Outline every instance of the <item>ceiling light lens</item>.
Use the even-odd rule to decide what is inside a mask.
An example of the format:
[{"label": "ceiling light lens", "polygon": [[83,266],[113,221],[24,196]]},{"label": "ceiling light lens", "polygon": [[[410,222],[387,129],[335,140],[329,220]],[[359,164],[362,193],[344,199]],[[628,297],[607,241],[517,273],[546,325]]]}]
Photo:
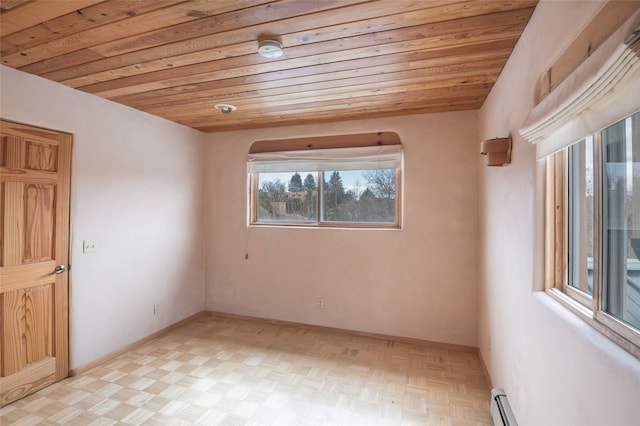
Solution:
[{"label": "ceiling light lens", "polygon": [[277,41],[273,40],[264,40],[259,42],[258,54],[264,58],[273,59],[281,57],[283,54],[283,48],[282,44]]},{"label": "ceiling light lens", "polygon": [[236,110],[237,108],[236,106],[229,104],[216,104],[215,106],[214,104],[214,108],[224,114],[228,114]]}]

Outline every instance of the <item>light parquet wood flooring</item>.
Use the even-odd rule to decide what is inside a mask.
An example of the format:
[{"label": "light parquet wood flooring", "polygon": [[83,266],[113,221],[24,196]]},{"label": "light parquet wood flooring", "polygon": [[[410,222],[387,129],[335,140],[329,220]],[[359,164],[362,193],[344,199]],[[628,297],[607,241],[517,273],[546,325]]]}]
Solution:
[{"label": "light parquet wood flooring", "polygon": [[446,347],[404,343],[314,328],[208,315],[203,315],[191,322],[81,374],[50,386],[0,410],[0,425],[112,425],[116,424],[181,425],[451,425],[491,425],[490,393],[479,358],[475,353]]}]

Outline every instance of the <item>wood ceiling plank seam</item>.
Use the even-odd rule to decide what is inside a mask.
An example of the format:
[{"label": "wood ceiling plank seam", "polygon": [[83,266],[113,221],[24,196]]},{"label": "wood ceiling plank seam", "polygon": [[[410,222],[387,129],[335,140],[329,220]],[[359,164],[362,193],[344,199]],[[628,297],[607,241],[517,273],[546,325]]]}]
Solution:
[{"label": "wood ceiling plank seam", "polygon": [[240,84],[250,84],[254,83],[271,84],[275,82],[285,82],[293,78],[312,78],[323,75],[333,75],[339,73],[350,72],[399,63],[416,64],[419,68],[420,61],[441,61],[451,57],[458,57],[461,61],[471,60],[482,51],[487,52],[488,58],[494,55],[507,58],[513,47],[513,42],[509,40],[500,40],[475,46],[467,46],[423,52],[407,52],[391,55],[353,60],[349,62],[337,62],[298,68],[286,71],[288,73],[278,72],[246,75],[242,76],[215,80],[203,83],[172,87],[113,98],[116,102],[125,102],[161,97],[174,94],[190,94],[218,87],[220,85],[230,86]]},{"label": "wood ceiling plank seam", "polygon": [[10,9],[15,7],[23,3],[30,1],[31,0],[1,0],[0,3],[0,15],[5,12],[6,12]]},{"label": "wood ceiling plank seam", "polygon": [[[221,34],[225,34],[224,39],[228,40],[230,32],[242,31],[251,34],[244,37],[250,39],[255,43],[256,34],[261,32],[259,27],[254,26],[225,32],[217,31],[206,36],[168,43],[163,45],[138,50],[109,57],[101,54],[102,61],[88,63],[70,55],[66,59],[61,54],[59,62],[53,58],[47,62],[48,69],[39,65],[42,61],[21,67],[19,69],[40,75],[49,73],[60,72],[60,75],[54,74],[44,77],[59,81],[88,73],[104,71],[121,66],[131,65],[156,59],[172,57],[180,54],[212,48],[214,49],[220,46]],[[266,32],[274,23],[270,21],[260,25],[263,27],[262,32]],[[254,51],[258,47],[255,44]]]},{"label": "wood ceiling plank seam", "polygon": [[239,10],[232,11],[191,22],[178,24],[114,41],[94,46],[94,50],[106,57],[115,56],[134,51],[146,49],[161,45],[227,31],[242,28],[263,24],[279,25],[280,21],[290,17],[303,16],[315,11],[332,10],[342,7],[347,4],[367,3],[372,0],[327,0],[321,1],[278,0]]},{"label": "wood ceiling plank seam", "polygon": [[[319,109],[326,105],[336,105],[387,102],[394,95],[406,97],[406,93],[410,93],[414,96],[413,92],[406,91],[401,87],[393,87],[385,89],[337,93],[333,96],[319,96],[310,100],[306,98],[279,100],[271,100],[238,106],[240,112],[233,112],[239,116],[244,113],[263,111],[267,108],[271,111],[296,110],[308,108],[312,110]],[[151,113],[162,117],[169,117],[173,120],[204,115],[217,114],[212,104],[206,104],[202,108],[180,109],[175,111],[169,110],[159,110]],[[447,86],[414,85],[409,89],[416,92],[423,91],[429,91],[433,92],[431,99],[439,99],[438,96],[452,100],[451,89]],[[476,87],[482,87],[482,94],[487,94],[495,81],[485,78],[476,81],[472,81],[468,84],[457,86],[465,89],[465,97],[471,96]],[[442,90],[441,95],[435,95],[437,90]]]},{"label": "wood ceiling plank seam", "polygon": [[[207,5],[212,8],[220,9],[229,8],[233,9],[238,4],[238,0],[218,0],[214,1],[202,0],[194,0],[172,6],[162,8],[146,13],[93,28],[49,41],[7,56],[3,58],[3,63],[16,68],[21,68],[25,66],[54,56],[72,52],[84,48],[90,48],[96,45],[138,34],[149,32],[149,28],[162,28],[170,24],[174,25],[178,22],[187,22],[201,19],[198,14],[192,14],[192,1],[198,1],[198,4]],[[273,1],[271,0],[252,0],[258,2]]]},{"label": "wood ceiling plank seam", "polygon": [[[286,126],[298,126],[302,125],[331,123],[336,121],[335,117],[333,118],[319,118],[315,120],[305,119],[283,120],[285,119],[277,120],[263,121],[251,120],[238,124],[228,124],[216,126],[205,125],[201,126],[190,126],[204,133],[232,131],[270,128]],[[467,104],[447,106],[441,105],[437,105],[433,107],[423,108],[414,112],[396,111],[392,111],[385,114],[385,117],[389,117],[444,112],[450,112],[470,110],[477,110],[482,104]],[[351,114],[341,114],[339,121],[359,120],[380,118],[381,114],[377,112],[359,115]],[[179,123],[188,126],[186,123]]]},{"label": "wood ceiling plank seam", "polygon": [[[102,73],[97,76],[97,81],[102,82],[113,80],[121,78],[127,77],[129,73],[125,71],[124,73],[120,74],[118,71],[117,75],[115,71],[110,71],[106,73]],[[70,87],[76,88],[85,86],[85,77],[82,78],[64,81],[62,83]],[[235,62],[231,68],[237,68],[243,65],[242,63]],[[243,62],[247,62],[250,63],[254,62],[251,57],[247,57]],[[97,84],[93,77],[89,83],[90,84]],[[501,32],[502,36],[506,34],[505,32]],[[375,43],[371,43],[372,47],[376,45]],[[301,66],[295,66],[295,68],[299,68]],[[109,75],[113,72],[115,75]],[[110,78],[104,78],[108,75]],[[519,29],[516,31],[520,31]]]},{"label": "wood ceiling plank seam", "polygon": [[[102,71],[106,71],[115,67],[138,64],[156,59],[162,59],[161,64],[173,67],[176,60],[170,58],[179,56],[185,51],[199,51],[209,49],[218,49],[222,46],[217,33],[195,39],[191,39],[179,42],[175,42],[152,48],[107,58],[89,63],[83,63],[84,66],[70,67],[74,62],[65,61],[67,67],[57,69],[58,73],[46,74],[41,70],[38,74],[53,80],[60,81],[84,75]],[[255,52],[255,34],[268,30],[272,23],[268,23],[255,27],[249,27],[225,32],[224,43],[248,41],[253,41],[251,47]],[[289,47],[298,45],[301,43],[290,43],[291,39],[296,37],[295,33],[285,35],[280,37],[285,45]],[[367,20],[361,24],[365,28],[370,27],[370,33],[383,30]],[[310,39],[312,34],[322,34],[318,31],[309,31],[298,36],[302,39]],[[322,27],[322,33],[330,29],[345,30],[342,25],[334,25],[330,27]],[[325,12],[315,13],[313,23],[317,25],[326,24],[317,18]],[[407,14],[418,15],[419,9],[389,16],[407,16]],[[369,7],[362,18],[375,15]],[[335,14],[331,13],[328,17],[332,24],[335,20]],[[413,25],[402,20],[404,27]],[[295,29],[305,28],[306,24],[301,27],[300,23]],[[296,19],[301,17],[294,17],[284,21]],[[36,72],[33,70],[24,69],[29,72]],[[237,34],[234,38],[231,33]]]},{"label": "wood ceiling plank seam", "polygon": [[[403,51],[433,49],[462,44],[474,44],[483,43],[487,41],[518,37],[523,27],[515,25],[504,28],[494,28],[468,33],[463,37],[458,36],[457,34],[429,39],[421,38],[404,42],[389,43],[341,51],[337,53],[318,54],[296,58],[287,59],[275,62],[262,62],[261,65],[266,69],[254,71],[254,73],[273,71],[341,60],[353,60],[354,58],[376,56]],[[155,71],[147,74],[124,77],[117,80],[91,84],[86,86],[78,86],[91,93],[99,93],[104,88],[116,88],[134,85],[139,82],[143,83],[151,79],[161,82],[163,78],[174,79],[193,74],[194,78],[201,74],[208,74],[219,69],[239,69],[242,65],[240,61],[254,63],[253,58],[229,58],[222,60],[214,61],[168,70]],[[402,46],[402,49],[391,51],[395,46]],[[331,56],[341,55],[336,59]]]},{"label": "wood ceiling plank seam", "polygon": [[207,131],[220,131],[232,129],[239,124],[240,128],[269,127],[291,125],[292,121],[296,121],[300,124],[305,124],[323,122],[335,122],[338,115],[340,121],[359,119],[387,117],[396,115],[410,115],[431,112],[458,111],[462,109],[478,109],[482,104],[482,98],[477,97],[459,101],[425,102],[409,105],[399,102],[394,105],[360,108],[355,111],[352,106],[346,106],[340,110],[335,110],[324,113],[313,112],[302,114],[293,110],[290,114],[257,115],[244,119],[231,120],[225,117],[217,117],[221,121],[214,121],[216,125],[211,125],[212,120],[211,116],[204,117],[206,121],[176,120],[181,124],[198,129],[207,129]]},{"label": "wood ceiling plank seam", "polygon": [[[354,108],[360,105],[383,104],[387,104],[395,100],[402,102],[406,102],[407,96],[405,92],[400,91],[388,94],[383,97],[379,95],[368,95],[356,97],[348,97],[336,98],[320,101],[312,101],[293,103],[273,103],[269,102],[265,104],[249,107],[243,112],[233,112],[238,118],[242,114],[249,114],[253,112],[260,114],[274,114],[272,113],[294,110],[294,111],[313,110],[330,110],[343,108],[347,106]],[[463,87],[428,89],[418,90],[410,94],[412,99],[424,98],[425,101],[443,99],[451,100],[456,98],[459,92],[461,97],[466,97],[486,95],[492,86],[491,84],[480,83]],[[170,114],[166,113],[159,115],[166,118],[175,119],[186,117],[193,117],[199,115],[210,115],[218,112],[212,107],[203,108],[201,112],[191,111],[187,114]]]},{"label": "wood ceiling plank seam", "polygon": [[[41,76],[46,73],[55,71],[84,64],[88,62],[94,62],[93,60],[87,61],[83,56],[76,54],[80,51],[76,50],[39,60],[39,61],[16,67],[23,71]],[[175,7],[180,7],[182,3],[187,3],[191,0],[178,0],[180,1],[168,0],[151,1],[143,0],[134,0],[140,1],[144,4],[158,6],[152,8],[148,7],[147,10],[140,10],[133,16],[145,16],[149,19],[153,19],[153,14],[162,12],[162,10]],[[89,37],[93,27],[82,31],[82,37]],[[103,23],[102,26],[109,25],[115,25],[124,19],[119,19],[112,22]],[[88,51],[91,46],[91,43],[84,43],[82,49]],[[103,56],[95,52],[91,52],[94,56],[103,59],[107,59]],[[76,33],[65,35],[72,38]]]},{"label": "wood ceiling plank seam", "polygon": [[[305,109],[314,110],[340,108],[345,105],[374,104],[385,104],[391,101],[395,100],[403,102],[408,102],[407,93],[399,90],[379,94],[365,93],[356,95],[347,93],[342,96],[336,96],[332,98],[324,99],[318,101],[306,99],[301,99],[288,101],[268,102],[265,104],[258,104],[248,105],[246,110],[237,112],[237,117],[245,113],[250,114],[251,112],[262,113],[266,112],[264,106],[266,105],[269,112],[285,111],[293,109],[296,110],[303,110]],[[486,92],[491,85],[490,83],[475,83],[477,84],[457,87],[433,88],[418,88],[411,94],[410,99],[414,101],[421,98],[428,99],[454,99],[458,97],[465,97],[475,96]],[[201,109],[203,114],[213,109],[207,106]],[[191,111],[186,117],[197,112]]]},{"label": "wood ceiling plank seam", "polygon": [[[341,84],[328,87],[323,83],[319,83],[310,87],[300,86],[284,87],[277,91],[263,91],[241,96],[231,97],[234,106],[241,108],[247,105],[265,103],[265,98],[272,102],[282,99],[312,98],[319,101],[323,98],[347,92],[356,95],[363,91],[377,91],[381,93],[384,89],[391,88],[409,92],[422,86],[435,87],[447,87],[453,85],[462,85],[482,82],[487,83],[492,83],[496,80],[501,67],[459,71],[451,71],[445,74],[440,73],[415,77],[423,70],[417,70],[408,77],[396,76],[385,76],[387,79],[377,79],[378,75],[369,76],[358,81],[354,79],[347,79]],[[180,103],[152,105],[143,109],[150,113],[161,112],[165,109],[186,106],[190,108],[200,105],[209,105],[216,101],[207,96],[200,99],[185,100]],[[227,97],[219,97],[218,102],[224,102]]]},{"label": "wood ceiling plank seam", "polygon": [[396,101],[394,104],[361,106],[356,108],[351,105],[344,105],[340,108],[321,112],[317,111],[303,112],[296,110],[275,113],[263,114],[258,113],[242,118],[231,119],[227,117],[216,116],[212,121],[212,116],[205,116],[198,120],[190,119],[176,121],[191,127],[198,127],[215,122],[217,126],[224,126],[251,121],[259,121],[266,122],[271,120],[294,119],[316,120],[323,117],[329,118],[335,121],[338,114],[341,117],[348,115],[355,117],[360,117],[367,114],[373,113],[380,117],[380,113],[386,109],[385,113],[399,112],[403,115],[411,114],[415,111],[419,111],[428,108],[438,108],[445,105],[453,106],[451,105],[472,104],[477,105],[483,101],[480,96],[456,100],[447,100],[443,101],[439,100],[407,103]]},{"label": "wood ceiling plank seam", "polygon": [[356,117],[362,117],[368,114],[375,114],[377,117],[386,116],[391,113],[398,112],[402,115],[409,115],[426,109],[437,108],[444,106],[458,106],[462,104],[468,105],[472,104],[477,106],[482,104],[482,95],[474,97],[469,97],[465,99],[455,100],[433,100],[429,102],[414,103],[408,104],[401,102],[397,102],[393,104],[360,106],[344,105],[340,108],[334,108],[331,110],[321,112],[316,110],[310,112],[294,110],[275,113],[270,113],[265,115],[257,113],[242,119],[229,119],[225,117],[213,116],[208,115],[199,120],[187,119],[177,119],[176,121],[190,127],[200,127],[210,125],[215,122],[217,126],[225,126],[253,121],[267,122],[273,120],[281,120],[292,119],[311,120],[315,121],[324,117],[336,122],[336,116],[340,117],[340,120],[347,116]]},{"label": "wood ceiling plank seam", "polygon": [[157,9],[184,2],[188,0],[120,0],[116,2],[104,2],[93,5],[44,22],[4,37],[0,38],[0,56],[8,55],[60,37],[72,34],[98,26],[124,19]]},{"label": "wood ceiling plank seam", "polygon": [[[411,109],[406,102],[406,97],[401,90],[393,93],[383,94],[382,98],[380,94],[373,94],[354,97],[338,97],[330,101],[317,101],[304,103],[270,104],[266,106],[263,105],[252,107],[237,116],[248,117],[255,115],[262,117],[271,114],[306,111],[312,114],[318,115],[322,111],[335,111],[344,108],[355,110],[364,106],[370,106],[377,105],[382,109],[389,106],[389,104],[395,100],[389,96],[396,94],[400,97],[395,99],[396,102],[402,101],[403,108]],[[450,102],[462,99],[466,100],[470,98],[479,99],[487,95],[490,89],[489,85],[483,85],[481,90],[465,93],[465,96],[453,97],[445,87],[444,92],[448,92],[447,93],[425,99],[424,102],[433,102],[437,101]],[[173,114],[170,112],[158,112],[154,114],[175,121],[190,120],[202,117],[206,119],[210,119],[220,113],[211,109],[207,109],[200,111],[192,112],[188,114]],[[470,85],[464,89],[471,90]],[[264,113],[268,107],[269,113]]]},{"label": "wood ceiling plank seam", "polygon": [[[261,126],[274,120],[275,126],[280,126],[282,122],[279,120],[291,119],[317,122],[320,119],[325,118],[329,121],[336,121],[336,115],[335,110],[324,113],[319,113],[315,112],[302,114],[284,114],[262,115],[258,114],[247,118],[232,120],[225,117],[216,117],[221,120],[216,122],[215,127],[220,128],[241,124],[243,126],[252,122],[261,122]],[[387,107],[389,111],[385,111],[385,116],[396,115],[409,115],[418,114],[436,109],[440,111],[443,106],[452,106],[457,109],[460,105],[473,105],[473,109],[477,109],[482,103],[482,99],[476,97],[472,97],[465,100],[430,102],[417,103],[409,105],[398,103]],[[362,108],[354,112],[349,105],[339,112],[340,120],[359,119],[366,118],[370,113],[372,117],[379,118],[383,106],[380,105],[373,107]],[[211,117],[205,117],[205,121],[182,120],[176,121],[187,126],[198,128],[205,126],[211,126],[212,121]],[[406,105],[406,109],[402,106]]]},{"label": "wood ceiling plank seam", "polygon": [[[207,51],[215,54],[219,49],[237,42],[236,44],[247,43],[251,50],[245,53],[254,53],[257,48],[256,34],[265,33],[274,25],[271,21],[267,23],[235,29],[221,33],[217,32],[200,37],[169,43],[163,45],[121,54],[109,57],[81,66],[64,68],[43,76],[47,78],[59,81],[94,73],[111,70],[115,67],[119,67],[157,60],[161,60],[166,64],[177,59],[170,59],[188,55],[202,55],[201,51]],[[320,22],[316,15],[332,12],[326,16],[333,22],[335,21],[335,12],[331,10],[314,14],[314,19],[311,25],[305,16],[296,16],[279,22],[278,26],[283,22],[301,22],[296,26],[290,23],[285,26],[294,26],[293,30],[304,29],[312,25],[315,30]],[[291,34],[276,37],[282,40],[287,48],[303,43],[285,43],[285,39]],[[366,10],[371,16],[375,16],[370,9]],[[371,31],[377,31],[373,27]]]},{"label": "wood ceiling plank seam", "polygon": [[[76,87],[144,73],[176,68],[226,58],[254,54],[256,49],[255,41],[223,47],[208,51],[201,51],[170,57],[165,54],[161,59],[147,61],[140,63],[143,58],[139,52],[135,55],[136,61],[128,60],[132,65],[126,66],[86,75],[87,67],[74,67],[42,75],[46,78],[61,82],[71,87]],[[347,48],[342,44],[350,43],[352,48],[358,43],[362,45],[374,45],[385,39],[386,41],[428,37],[430,33],[441,35],[452,34],[460,34],[460,26],[471,32],[475,29],[495,27],[500,22],[508,21],[513,25],[528,21],[530,14],[518,10],[514,12],[504,12],[508,15],[494,16],[495,23],[486,21],[476,22],[467,21],[453,25],[449,23],[443,26],[430,24],[400,28],[384,31],[345,37],[346,41],[338,42],[338,46],[332,46],[335,40],[318,43],[311,46],[307,45],[303,48],[291,50],[298,45],[287,48],[288,55],[294,55],[298,51],[302,51],[310,56],[331,48]],[[98,63],[105,65],[105,61],[114,64],[121,58],[108,58],[90,63],[89,66]]]},{"label": "wood ceiling plank seam", "polygon": [[67,1],[43,2],[28,2],[22,3],[3,12],[0,16],[0,38],[38,24],[47,20],[64,15],[70,12],[87,7],[93,4],[99,3],[104,0],[65,0]]},{"label": "wood ceiling plank seam", "polygon": [[[304,92],[309,84],[320,86],[329,83],[333,86],[350,86],[363,79],[380,79],[376,81],[393,80],[405,80],[404,74],[411,76],[420,74],[426,79],[437,73],[443,74],[465,70],[476,70],[480,67],[489,68],[503,67],[509,52],[500,52],[496,60],[493,54],[483,54],[479,57],[453,58],[442,58],[438,61],[429,60],[416,63],[393,63],[393,69],[386,65],[382,66],[368,67],[356,70],[349,70],[350,72],[361,71],[364,75],[342,77],[343,72],[326,73],[327,79],[319,79],[317,74],[304,83],[294,79],[281,80],[281,85],[271,86],[267,88],[260,88],[258,83],[251,86],[234,86],[226,84],[219,89],[212,91],[200,91],[195,94],[187,94],[173,95],[173,98],[165,97],[161,99],[155,99],[147,104],[132,104],[137,107],[146,106],[170,100],[182,100],[182,103],[195,102],[199,98],[205,98],[213,96],[225,96],[233,100],[243,92],[252,92],[264,96],[275,94],[283,88],[288,91]],[[403,67],[404,71],[400,71],[399,67]]]},{"label": "wood ceiling plank seam", "polygon": [[[174,78],[196,73],[203,73],[198,69],[208,65],[221,68],[229,62],[228,68],[237,68],[242,66],[242,62],[256,63],[252,56],[250,57],[229,58],[216,61],[211,61],[164,70],[154,71],[140,75],[126,76],[114,76],[112,80],[84,85],[72,85],[76,88],[90,86],[84,90],[94,93],[99,93],[100,87],[125,87],[130,81],[130,85],[134,85],[138,82],[144,82],[150,79],[161,80],[165,78]],[[493,26],[486,28],[479,26],[467,31],[438,35],[431,38],[417,36],[413,39],[406,40],[407,44],[413,42],[423,44],[431,41],[432,46],[420,46],[408,45],[407,50],[435,48],[449,45],[453,43],[461,43],[467,40],[471,40],[475,43],[482,41],[486,41],[486,37],[496,39],[518,36],[526,22],[510,22],[507,26],[499,27]],[[337,55],[333,53],[319,54],[291,58],[295,53],[287,53],[289,59],[273,62],[262,61],[263,67],[270,67],[269,71],[291,67],[298,67],[303,65],[297,65],[291,61],[309,57],[314,63],[323,62],[323,57]],[[389,53],[389,47],[398,46],[401,41],[380,44],[375,40],[364,48],[374,49],[372,53],[364,56],[376,56]],[[351,58],[362,56],[355,53],[359,48],[347,49],[344,46],[340,53],[344,58],[346,51]],[[209,68],[203,72],[211,72],[215,69]],[[108,83],[117,80],[112,84]],[[98,91],[93,90],[98,87]]]},{"label": "wood ceiling plank seam", "polygon": [[[332,115],[324,116],[325,115],[312,119],[307,116],[301,116],[291,117],[287,116],[250,119],[236,122],[229,122],[217,123],[213,125],[205,123],[196,123],[180,122],[180,124],[205,132],[213,132],[275,127],[325,123],[330,122],[334,122],[337,120]],[[385,117],[401,116],[452,111],[476,110],[482,105],[475,101],[466,101],[468,102],[445,103],[441,103],[429,105],[424,105],[419,108],[408,111],[400,109],[393,109],[385,114]],[[379,109],[368,111],[356,114],[345,111],[340,114],[340,121],[360,120],[369,119],[379,119],[381,115]]]},{"label": "wood ceiling plank seam", "polygon": [[[512,11],[533,7],[522,7],[532,2],[504,2],[518,7],[506,10],[502,8],[494,7],[488,10],[478,12],[473,6],[479,4],[495,5],[504,4],[496,1],[484,2],[472,2],[455,0],[447,3],[439,2],[415,2],[420,8],[410,8],[410,12],[399,12],[395,7],[390,14],[378,17],[376,12],[373,17],[365,16],[359,17],[356,21],[336,23],[329,21],[330,26],[320,26],[305,33],[295,33],[282,36],[285,47],[318,42],[365,34],[415,26],[439,23],[493,13]],[[353,24],[357,24],[356,29],[350,29],[347,35],[342,34]],[[446,10],[448,14],[440,13],[433,13],[434,10]],[[299,43],[293,43],[290,37],[295,37]],[[457,8],[454,10],[447,10],[453,6]],[[333,30],[336,34],[329,35]],[[423,14],[428,12],[428,15]]]},{"label": "wood ceiling plank seam", "polygon": [[330,80],[332,87],[348,87],[365,82],[401,81],[419,76],[425,79],[438,74],[446,74],[452,79],[453,73],[470,72],[475,73],[500,70],[506,61],[506,56],[499,59],[494,59],[478,61],[466,61],[459,64],[439,65],[431,65],[420,68],[415,67],[402,71],[390,71],[387,66],[361,69],[357,71],[367,71],[359,75],[342,76],[341,73],[327,74],[334,79],[328,80],[321,80],[309,78],[307,81],[301,82],[290,80],[284,80],[281,85],[266,87],[258,83],[246,85],[231,86],[227,85],[213,90],[199,92],[195,94],[174,95],[148,100],[147,102],[127,103],[127,105],[137,108],[142,109],[164,106],[177,106],[196,102],[200,100],[210,102],[212,98],[225,99],[232,102],[249,97],[264,97],[293,92],[305,92],[312,89],[325,87]]},{"label": "wood ceiling plank seam", "polygon": [[159,89],[173,85],[188,84],[213,80],[212,75],[217,72],[222,72],[225,77],[238,76],[244,74],[255,74],[265,72],[280,71],[287,68],[307,66],[330,62],[345,61],[365,57],[378,56],[406,51],[445,48],[452,45],[475,45],[491,40],[512,39],[515,44],[521,32],[515,30],[509,31],[491,31],[487,33],[477,33],[468,38],[449,37],[444,39],[426,41],[422,39],[343,51],[339,52],[260,64],[260,65],[237,66],[237,62],[228,63],[224,60],[207,63],[196,68],[183,67],[172,72],[162,71],[119,79],[80,87],[84,91],[108,98],[130,93]]}]

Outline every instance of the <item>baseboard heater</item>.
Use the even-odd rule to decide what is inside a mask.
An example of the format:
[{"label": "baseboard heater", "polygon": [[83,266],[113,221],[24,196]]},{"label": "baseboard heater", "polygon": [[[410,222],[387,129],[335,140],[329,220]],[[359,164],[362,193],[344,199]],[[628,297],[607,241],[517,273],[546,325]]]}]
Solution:
[{"label": "baseboard heater", "polygon": [[494,388],[491,392],[491,413],[493,420],[495,426],[517,426],[517,422],[509,404],[505,391],[501,389]]}]

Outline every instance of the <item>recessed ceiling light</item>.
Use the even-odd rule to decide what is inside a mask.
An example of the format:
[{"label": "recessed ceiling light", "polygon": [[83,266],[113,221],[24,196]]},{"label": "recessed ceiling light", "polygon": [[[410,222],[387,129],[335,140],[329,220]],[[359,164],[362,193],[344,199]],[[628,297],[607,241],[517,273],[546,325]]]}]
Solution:
[{"label": "recessed ceiling light", "polygon": [[261,40],[259,44],[258,52],[260,56],[270,59],[274,59],[279,57],[283,55],[283,47],[281,43],[277,41],[273,40]]},{"label": "recessed ceiling light", "polygon": [[236,110],[238,108],[235,106],[230,104],[226,104],[220,103],[222,104],[218,104],[214,105],[214,108],[224,114],[228,114]]}]

